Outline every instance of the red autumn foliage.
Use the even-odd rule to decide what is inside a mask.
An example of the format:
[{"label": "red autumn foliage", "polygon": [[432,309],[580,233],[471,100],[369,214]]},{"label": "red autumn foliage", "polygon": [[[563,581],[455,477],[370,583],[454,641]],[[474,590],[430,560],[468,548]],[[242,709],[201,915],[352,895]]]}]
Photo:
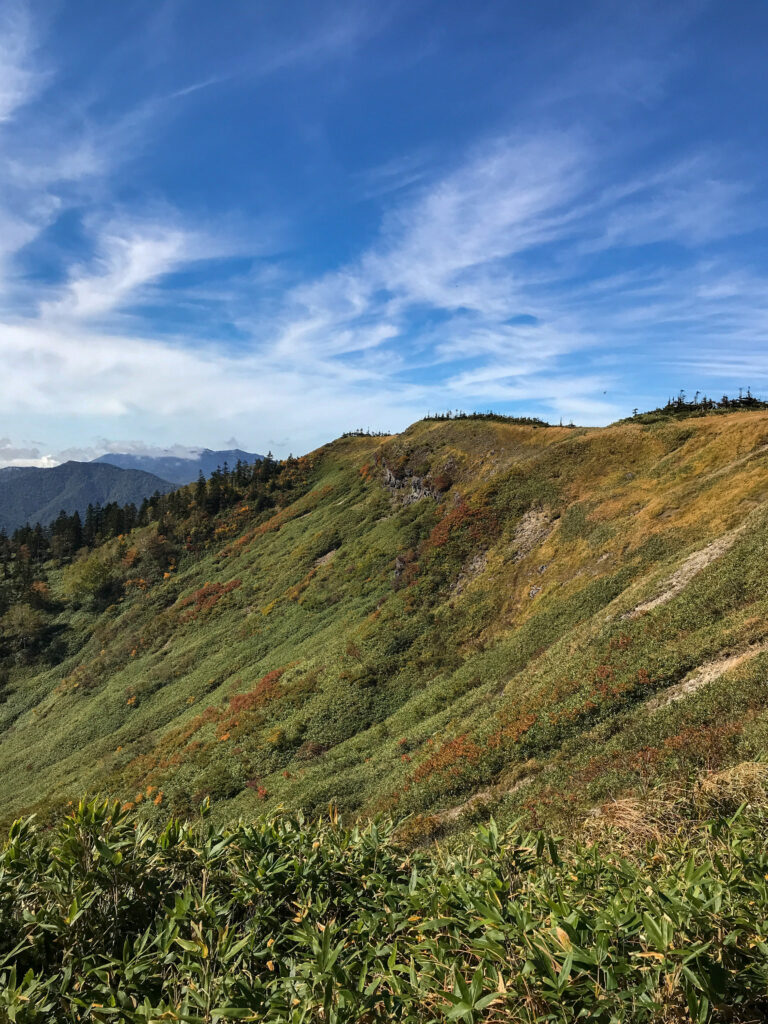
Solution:
[{"label": "red autumn foliage", "polygon": [[663,746],[665,750],[682,753],[684,760],[719,763],[727,751],[730,742],[743,731],[744,721],[710,726],[691,726],[665,740]]},{"label": "red autumn foliage", "polygon": [[445,781],[459,777],[467,766],[478,761],[482,752],[481,748],[465,733],[453,739],[448,741],[417,767],[413,775],[413,781],[418,782],[434,777]]},{"label": "red autumn foliage", "polygon": [[615,682],[615,672],[612,666],[604,664],[597,667],[591,678],[591,688],[589,696],[594,699],[598,697],[607,701],[628,691],[632,686],[627,683]]},{"label": "red autumn foliage", "polygon": [[622,634],[617,638],[610,639],[609,648],[612,650],[626,650],[632,643],[632,638],[627,634]]},{"label": "red autumn foliage", "polygon": [[223,718],[219,726],[219,732],[226,732],[239,724],[238,719],[241,715],[255,710],[263,706],[279,694],[278,682],[286,669],[280,668],[268,672],[250,691],[232,696],[229,701],[227,717]]},{"label": "red autumn foliage", "polygon": [[499,716],[502,724],[488,739],[488,746],[494,749],[507,743],[517,743],[537,721],[537,717],[532,711],[521,714],[514,718],[510,718],[503,713]]},{"label": "red autumn foliage", "polygon": [[395,591],[405,587],[413,585],[418,577],[419,569],[416,552],[412,548],[396,556],[395,565],[394,580],[393,584]]},{"label": "red autumn foliage", "polygon": [[254,790],[256,795],[259,800],[264,800],[268,798],[269,794],[266,788],[260,783],[258,779],[253,779],[246,782],[246,786]]},{"label": "red autumn foliage", "polygon": [[498,521],[492,510],[487,508],[472,508],[462,501],[459,505],[447,513],[432,530],[428,539],[428,545],[437,548],[444,546],[450,539],[454,535],[461,531],[467,531],[471,539],[478,542],[492,538],[496,533],[498,526]]},{"label": "red autumn foliage", "polygon": [[182,621],[194,618],[200,613],[210,611],[222,597],[241,586],[241,580],[235,579],[225,584],[217,583],[206,583],[196,591],[182,599],[179,603],[179,607],[191,609],[182,617]]},{"label": "red autumn foliage", "polygon": [[452,485],[452,481],[451,477],[448,473],[442,472],[444,473],[439,473],[432,477],[431,481],[433,489],[440,493],[447,491]]}]

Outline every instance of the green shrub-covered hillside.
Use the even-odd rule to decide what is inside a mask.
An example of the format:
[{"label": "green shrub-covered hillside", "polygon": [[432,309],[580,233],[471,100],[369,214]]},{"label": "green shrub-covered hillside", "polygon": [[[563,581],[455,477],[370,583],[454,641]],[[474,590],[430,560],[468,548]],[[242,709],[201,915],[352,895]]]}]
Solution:
[{"label": "green shrub-covered hillside", "polygon": [[122,520],[115,509],[81,527],[61,518],[47,540],[32,530],[4,550],[0,583],[0,818],[34,811],[43,823],[85,793],[110,795],[148,820],[189,815],[210,796],[215,820],[223,822],[288,808],[314,817],[334,801],[345,820],[381,813],[403,819],[412,845],[465,830],[475,818],[567,830],[593,808],[762,756],[768,746],[768,413],[758,409],[585,429],[518,423],[498,417],[424,420],[396,437],[346,436],[301,459],[238,468],[161,497]]},{"label": "green shrub-covered hillside", "polygon": [[390,825],[380,822],[352,828],[288,813],[226,828],[170,822],[157,829],[114,804],[83,803],[51,831],[18,821],[0,857],[0,1019],[26,1024],[73,1021],[131,1022],[248,1020],[282,1022],[465,1021],[510,1022],[593,1021],[606,1022],[762,1021],[768,1012],[768,855],[765,843],[766,818],[758,811],[694,824],[626,854],[614,845],[563,846],[542,834],[501,833],[493,820],[455,853],[406,853],[393,842]]}]

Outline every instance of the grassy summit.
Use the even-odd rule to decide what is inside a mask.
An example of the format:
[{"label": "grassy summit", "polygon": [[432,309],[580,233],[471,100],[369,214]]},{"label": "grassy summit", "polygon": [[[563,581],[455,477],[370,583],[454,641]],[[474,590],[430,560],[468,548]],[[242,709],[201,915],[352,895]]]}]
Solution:
[{"label": "grassy summit", "polygon": [[315,814],[334,800],[343,814],[407,816],[412,841],[447,834],[491,809],[502,825],[522,815],[530,826],[568,827],[608,800],[761,756],[768,745],[766,543],[768,539],[768,413],[758,410],[590,429],[528,425],[497,418],[426,420],[393,437],[348,436],[286,466],[261,496],[210,513],[192,484],[155,523],[108,541],[78,560],[49,563],[33,604],[5,611],[0,683],[0,742],[4,771],[0,812],[6,820],[26,810],[47,814],[87,791],[113,794],[148,815],[189,814],[209,795],[221,821],[287,806]]}]

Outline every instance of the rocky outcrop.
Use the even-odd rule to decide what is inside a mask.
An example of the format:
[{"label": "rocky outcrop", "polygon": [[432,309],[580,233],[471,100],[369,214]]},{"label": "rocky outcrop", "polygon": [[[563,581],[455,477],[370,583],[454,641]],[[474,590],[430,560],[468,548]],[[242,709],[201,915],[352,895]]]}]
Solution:
[{"label": "rocky outcrop", "polygon": [[425,498],[437,499],[438,493],[427,478],[413,474],[409,469],[404,470],[402,477],[398,477],[385,463],[383,469],[383,481],[386,488],[404,505],[408,505]]},{"label": "rocky outcrop", "polygon": [[543,509],[533,508],[524,514],[518,524],[512,541],[513,561],[518,562],[524,558],[547,538],[553,527],[551,515]]}]

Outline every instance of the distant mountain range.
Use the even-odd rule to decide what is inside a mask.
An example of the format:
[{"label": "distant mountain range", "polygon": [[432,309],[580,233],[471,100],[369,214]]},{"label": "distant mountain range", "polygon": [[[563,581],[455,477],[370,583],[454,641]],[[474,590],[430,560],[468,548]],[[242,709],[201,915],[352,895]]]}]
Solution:
[{"label": "distant mountain range", "polygon": [[155,456],[124,453],[106,454],[90,462],[69,461],[53,468],[11,467],[0,469],[0,529],[11,532],[26,523],[47,525],[63,510],[69,514],[78,511],[83,515],[89,504],[104,505],[111,503],[140,505],[143,499],[158,491],[164,493],[197,479],[201,472],[207,477],[226,462],[231,468],[239,461],[249,463],[261,460],[263,456],[238,449],[219,450],[203,449],[188,449],[189,454],[184,456],[166,453]]},{"label": "distant mountain range", "polygon": [[189,456],[181,457],[177,455],[165,454],[155,456],[145,455],[107,453],[94,460],[95,463],[107,464],[128,470],[139,470],[150,473],[178,485],[194,482],[201,472],[207,477],[226,462],[231,469],[239,461],[250,464],[263,459],[262,455],[246,452],[240,449],[222,450],[201,449],[189,449]]},{"label": "distant mountain range", "polygon": [[104,463],[69,461],[53,468],[11,467],[0,469],[0,528],[10,532],[26,523],[47,525],[63,510],[69,514],[78,511],[83,514],[89,505],[124,504],[133,503],[138,506],[142,500],[158,491],[164,493],[173,490],[176,485],[154,474],[136,469],[123,469]]}]

